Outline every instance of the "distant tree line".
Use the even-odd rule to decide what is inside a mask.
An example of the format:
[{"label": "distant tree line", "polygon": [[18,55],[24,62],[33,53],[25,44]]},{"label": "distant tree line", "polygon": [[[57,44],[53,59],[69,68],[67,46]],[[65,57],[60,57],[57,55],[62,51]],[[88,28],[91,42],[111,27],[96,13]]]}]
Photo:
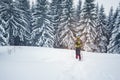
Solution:
[{"label": "distant tree line", "polygon": [[109,53],[119,53],[120,55],[120,3],[114,13],[113,7],[111,7],[109,14],[110,15],[106,15],[104,10],[104,6],[103,5],[99,6],[97,3],[96,5],[94,0],[85,0],[85,1],[82,7],[82,2],[83,1],[79,0],[78,4],[76,8],[73,5],[73,0],[52,0],[51,4],[48,0],[37,0],[36,4],[32,4],[32,8],[29,1],[30,0],[14,0],[16,1],[10,0],[1,0],[0,3],[0,45],[3,46],[9,45],[14,46],[12,45],[19,46],[31,46],[46,47],[59,48],[63,48],[74,49],[74,40],[77,34],[78,35],[79,35],[83,42],[83,50],[92,52]]}]

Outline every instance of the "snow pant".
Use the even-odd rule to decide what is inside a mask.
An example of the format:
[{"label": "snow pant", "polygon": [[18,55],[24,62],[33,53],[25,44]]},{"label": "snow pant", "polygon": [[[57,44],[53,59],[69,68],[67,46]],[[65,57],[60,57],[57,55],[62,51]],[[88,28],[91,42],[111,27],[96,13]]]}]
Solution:
[{"label": "snow pant", "polygon": [[81,60],[80,49],[81,48],[76,48],[76,59],[77,59]]}]

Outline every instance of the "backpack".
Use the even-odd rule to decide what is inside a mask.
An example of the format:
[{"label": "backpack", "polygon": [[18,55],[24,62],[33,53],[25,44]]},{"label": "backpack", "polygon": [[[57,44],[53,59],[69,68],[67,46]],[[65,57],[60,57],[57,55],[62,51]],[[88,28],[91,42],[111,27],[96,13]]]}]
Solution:
[{"label": "backpack", "polygon": [[76,48],[80,48],[82,44],[81,40],[76,40],[75,45]]}]

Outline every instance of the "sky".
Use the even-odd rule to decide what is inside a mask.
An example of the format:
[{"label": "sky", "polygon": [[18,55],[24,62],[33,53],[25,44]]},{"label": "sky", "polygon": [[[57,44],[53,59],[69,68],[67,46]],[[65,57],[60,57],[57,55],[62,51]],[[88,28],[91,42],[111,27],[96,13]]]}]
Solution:
[{"label": "sky", "polygon": [[[105,12],[108,16],[109,11],[112,5],[113,7],[113,8],[115,11],[118,6],[120,2],[120,0],[95,0],[96,5],[98,3],[100,7],[103,3],[103,5],[105,9]],[[77,5],[78,1],[79,0],[73,0],[74,4]],[[33,1],[37,1],[35,0],[30,0],[32,4],[32,1],[35,2]],[[83,4],[85,0],[82,0]],[[50,1],[51,1],[52,0],[50,0]]]}]

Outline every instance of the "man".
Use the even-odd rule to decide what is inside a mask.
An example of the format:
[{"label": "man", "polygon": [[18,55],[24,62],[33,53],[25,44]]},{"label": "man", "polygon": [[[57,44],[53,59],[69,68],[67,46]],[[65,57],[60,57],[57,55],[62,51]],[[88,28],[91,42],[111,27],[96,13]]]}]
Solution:
[{"label": "man", "polygon": [[82,44],[82,40],[78,37],[76,37],[75,45],[76,51],[76,59],[77,59],[81,60],[80,49],[81,51]]}]

